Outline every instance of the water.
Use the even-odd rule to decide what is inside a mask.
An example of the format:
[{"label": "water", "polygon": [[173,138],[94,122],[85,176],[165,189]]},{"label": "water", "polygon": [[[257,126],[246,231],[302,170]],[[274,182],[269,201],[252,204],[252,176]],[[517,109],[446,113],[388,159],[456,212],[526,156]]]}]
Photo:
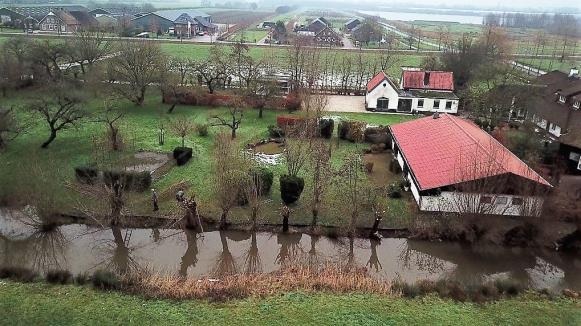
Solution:
[{"label": "water", "polygon": [[435,280],[445,278],[467,281],[509,276],[520,280],[537,289],[548,288],[555,290],[566,288],[581,290],[581,257],[519,248],[489,247],[465,247],[458,244],[417,241],[402,239],[385,239],[380,242],[363,239],[332,239],[301,234],[279,234],[232,231],[199,234],[177,230],[98,228],[81,225],[62,226],[51,232],[39,232],[33,227],[7,217],[0,217],[0,265],[25,266],[42,273],[52,269],[65,269],[74,273],[91,272],[97,269],[106,269],[122,272],[146,268],[164,274],[198,276],[218,276],[235,273],[275,271],[285,264],[333,262],[367,267],[372,275],[386,279],[400,278],[409,282],[424,279]]},{"label": "water", "polygon": [[481,25],[483,22],[483,17],[474,15],[463,15],[441,14],[417,13],[400,12],[390,11],[361,11],[362,13],[370,15],[375,15],[388,20],[413,21],[425,21],[448,22],[453,22],[465,24],[474,24]]}]

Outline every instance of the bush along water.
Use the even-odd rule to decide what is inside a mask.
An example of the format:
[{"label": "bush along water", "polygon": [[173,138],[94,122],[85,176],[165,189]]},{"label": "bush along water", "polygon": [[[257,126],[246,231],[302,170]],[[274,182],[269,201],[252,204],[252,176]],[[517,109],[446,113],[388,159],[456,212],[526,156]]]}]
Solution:
[{"label": "bush along water", "polygon": [[304,179],[300,177],[296,176],[286,175],[282,175],[280,178],[280,186],[281,198],[286,205],[291,204],[297,201],[302,193],[304,189]]}]

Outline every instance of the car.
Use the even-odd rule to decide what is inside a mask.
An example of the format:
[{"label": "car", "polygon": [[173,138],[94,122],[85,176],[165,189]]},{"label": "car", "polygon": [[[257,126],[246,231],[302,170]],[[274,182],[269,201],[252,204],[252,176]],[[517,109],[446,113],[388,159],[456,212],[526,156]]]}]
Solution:
[{"label": "car", "polygon": [[197,32],[196,35],[201,36],[207,35],[204,33],[206,32],[199,31],[201,32]]}]

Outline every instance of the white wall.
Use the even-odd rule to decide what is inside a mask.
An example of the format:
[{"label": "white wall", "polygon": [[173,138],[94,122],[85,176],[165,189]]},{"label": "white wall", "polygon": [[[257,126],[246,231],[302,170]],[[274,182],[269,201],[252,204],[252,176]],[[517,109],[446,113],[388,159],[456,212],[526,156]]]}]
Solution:
[{"label": "white wall", "polygon": [[366,108],[375,109],[377,108],[377,99],[382,97],[389,98],[389,105],[388,109],[396,110],[398,105],[399,95],[397,91],[393,88],[389,82],[384,81],[370,92],[366,94]]},{"label": "white wall", "polygon": [[[453,212],[456,213],[474,213],[515,216],[526,215],[539,216],[543,203],[543,199],[539,197],[528,197],[507,195],[463,193],[457,192],[443,192],[438,196],[421,196],[419,203],[420,210],[425,211]],[[488,196],[493,198],[492,204],[483,203],[479,202],[482,196]],[[522,205],[513,204],[513,198],[519,198],[524,200]],[[505,199],[506,203],[499,203],[500,199]]]},{"label": "white wall", "polygon": [[[458,109],[458,100],[448,100],[440,99],[439,107],[434,107],[434,102],[438,99],[426,98],[413,98],[412,101],[412,110],[415,110],[419,112],[436,112],[457,113]],[[452,102],[452,105],[450,109],[446,109],[446,102]],[[420,99],[424,99],[423,107],[419,107],[418,104]]]}]

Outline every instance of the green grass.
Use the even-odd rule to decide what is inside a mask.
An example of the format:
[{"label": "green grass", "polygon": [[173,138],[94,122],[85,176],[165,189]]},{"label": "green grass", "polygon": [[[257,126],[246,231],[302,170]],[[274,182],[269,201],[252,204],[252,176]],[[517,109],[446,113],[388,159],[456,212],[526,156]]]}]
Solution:
[{"label": "green grass", "polygon": [[53,286],[39,283],[23,284],[0,282],[0,309],[3,313],[0,325],[92,325],[115,324],[156,325],[196,324],[203,325],[420,325],[559,325],[579,325],[581,321],[581,311],[579,303],[568,299],[549,300],[530,295],[487,304],[462,303],[430,297],[419,299],[403,299],[360,294],[308,294],[297,292],[261,299],[247,299],[218,304],[198,300],[176,301],[143,299],[139,297],[117,293],[99,292],[87,287],[63,286]]},{"label": "green grass", "polygon": [[547,71],[559,70],[563,72],[568,73],[572,67],[577,67],[581,66],[581,60],[577,59],[566,59],[562,62],[557,58],[520,58],[516,60],[517,62]]},{"label": "green grass", "polygon": [[252,27],[236,33],[232,35],[228,38],[228,40],[233,41],[238,41],[242,40],[247,43],[254,43],[258,42],[262,39],[267,36],[268,32],[267,30],[259,30],[254,27]]},{"label": "green grass", "polygon": [[[164,146],[158,146],[158,125],[170,118],[185,116],[203,124],[212,114],[223,115],[225,108],[178,106],[172,115],[165,114],[168,106],[161,104],[160,95],[150,95],[143,107],[137,107],[126,101],[120,101],[116,104],[126,115],[120,129],[125,142],[125,150],[120,153],[112,153],[95,147],[95,141],[104,141],[105,125],[85,121],[80,128],[62,131],[48,150],[40,150],[40,144],[47,138],[47,128],[43,123],[26,112],[24,108],[27,102],[37,95],[27,92],[22,92],[4,100],[5,105],[17,107],[20,119],[37,122],[26,134],[10,143],[8,150],[0,155],[0,170],[10,172],[0,174],[0,184],[4,185],[0,192],[8,195],[21,191],[33,194],[34,198],[65,212],[73,211],[80,205],[92,205],[92,201],[65,186],[74,182],[74,167],[93,163],[97,159],[105,166],[119,166],[121,162],[140,150],[170,153],[180,142],[179,138],[168,133]],[[186,145],[194,148],[194,159],[182,167],[174,167],[153,185],[160,194],[160,216],[176,212],[175,200],[168,190],[174,184],[184,181],[191,185],[190,193],[195,191],[201,212],[206,216],[219,217],[219,210],[213,199],[211,153],[215,134],[221,131],[228,132],[226,127],[212,127],[208,137],[193,135],[187,138]],[[266,110],[263,119],[258,119],[258,111],[249,109],[245,114],[237,136],[241,146],[268,137],[267,126],[276,124],[276,115],[288,114],[284,111]],[[344,213],[345,208],[340,199],[341,189],[335,188],[330,193],[330,197],[323,210],[320,220],[322,224],[341,226],[346,224],[348,218]],[[271,167],[275,174],[275,181],[269,199],[265,204],[262,216],[263,222],[278,223],[280,219],[279,210],[282,204],[279,191],[278,177],[286,172],[284,164]],[[410,116],[393,115],[329,113],[374,124],[387,125],[411,119]],[[369,145],[340,141],[335,135],[332,140],[334,148],[333,163],[338,166],[347,154],[355,151],[360,152]],[[309,201],[310,185],[307,177],[306,188],[302,198],[293,208],[292,223],[310,223]],[[150,214],[149,192],[138,194],[131,194],[126,203],[131,214]],[[389,200],[392,215],[400,219],[393,222],[394,227],[409,217],[408,200]],[[231,214],[232,221],[241,223],[249,220],[246,208],[235,208]],[[103,98],[95,97],[86,104],[87,111],[94,113],[102,104]],[[360,225],[370,226],[373,217],[371,211],[363,212]],[[389,218],[384,225],[390,225]]]}]

